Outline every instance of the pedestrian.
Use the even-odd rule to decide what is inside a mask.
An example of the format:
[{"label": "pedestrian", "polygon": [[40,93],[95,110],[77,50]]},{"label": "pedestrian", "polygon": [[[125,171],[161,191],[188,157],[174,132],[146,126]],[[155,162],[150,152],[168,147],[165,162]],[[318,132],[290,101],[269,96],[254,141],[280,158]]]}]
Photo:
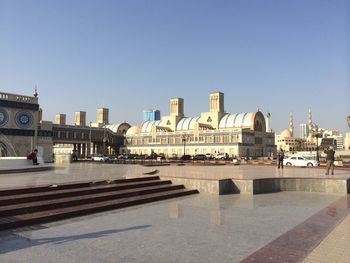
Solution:
[{"label": "pedestrian", "polygon": [[331,174],[334,175],[334,167],[335,155],[335,151],[334,151],[332,146],[331,146],[326,150],[323,152],[326,153],[327,157],[326,158],[326,175],[329,175],[329,171],[331,168]]},{"label": "pedestrian", "polygon": [[78,161],[78,154],[77,150],[73,150],[72,153],[72,157],[73,161]]},{"label": "pedestrian", "polygon": [[29,159],[31,159],[33,163],[33,165],[39,165],[37,157],[38,150],[36,149],[34,149],[34,150],[30,152],[27,156],[27,159],[31,160]]},{"label": "pedestrian", "polygon": [[283,149],[279,149],[281,150],[278,152],[277,158],[278,164],[278,168],[282,168],[283,170],[283,165],[284,153]]}]

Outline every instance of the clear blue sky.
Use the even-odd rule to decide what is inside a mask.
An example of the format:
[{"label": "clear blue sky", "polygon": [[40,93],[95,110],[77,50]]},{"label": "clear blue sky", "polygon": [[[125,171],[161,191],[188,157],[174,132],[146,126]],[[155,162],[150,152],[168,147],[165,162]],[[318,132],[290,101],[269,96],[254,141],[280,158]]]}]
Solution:
[{"label": "clear blue sky", "polygon": [[46,120],[53,120],[56,113],[66,113],[68,121],[72,122],[75,111],[82,110],[87,111],[87,120],[96,120],[96,108],[104,106],[110,108],[110,120],[114,123],[126,121],[134,125],[142,122],[142,110],[152,108],[160,109],[163,116],[169,114],[169,98],[182,96],[185,100],[185,112],[187,116],[196,116],[209,109],[209,93],[217,90],[225,93],[225,110],[232,113],[254,111],[259,107],[263,112],[270,111],[272,128],[278,132],[288,127],[290,110],[294,112],[295,126],[307,121],[308,107],[312,109],[315,122],[324,128],[348,131],[346,116],[350,114],[350,1],[279,0],[271,1],[236,1],[172,0],[78,1],[64,0],[56,1],[0,0],[0,91],[31,95],[36,84],[38,85],[40,101]]}]

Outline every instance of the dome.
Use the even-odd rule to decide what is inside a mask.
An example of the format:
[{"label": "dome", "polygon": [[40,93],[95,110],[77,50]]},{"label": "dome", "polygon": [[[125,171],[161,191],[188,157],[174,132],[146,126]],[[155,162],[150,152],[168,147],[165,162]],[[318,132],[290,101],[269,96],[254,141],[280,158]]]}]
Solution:
[{"label": "dome", "polygon": [[159,121],[147,121],[142,124],[141,131],[143,133],[150,133],[152,131],[152,127],[155,126],[162,126],[162,124],[161,120],[157,120]]},{"label": "dome", "polygon": [[285,130],[281,132],[280,137],[285,138],[292,138],[293,137],[291,133],[288,129],[285,129]]},{"label": "dome", "polygon": [[111,124],[105,125],[105,128],[112,130],[114,133],[118,133],[120,128],[123,126],[125,126],[124,128],[128,129],[131,126],[127,123],[121,123],[117,124]]},{"label": "dome", "polygon": [[219,124],[219,128],[234,128],[251,127],[252,123],[252,117],[254,113],[252,112],[248,113],[230,114],[225,114],[221,119]]},{"label": "dome", "polygon": [[184,118],[183,118],[178,122],[176,130],[177,129],[178,131],[187,130],[193,130],[196,122],[200,122],[201,117],[186,117]]},{"label": "dome", "polygon": [[132,136],[138,134],[140,131],[140,127],[138,126],[133,126],[127,130],[126,135],[127,136]]}]

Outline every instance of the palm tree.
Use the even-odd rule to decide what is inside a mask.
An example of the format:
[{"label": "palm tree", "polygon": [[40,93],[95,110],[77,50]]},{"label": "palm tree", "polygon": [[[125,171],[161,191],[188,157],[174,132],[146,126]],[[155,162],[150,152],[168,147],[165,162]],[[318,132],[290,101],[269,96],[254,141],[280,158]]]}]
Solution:
[{"label": "palm tree", "polygon": [[296,144],[297,142],[296,151],[301,151],[305,150],[305,146],[306,140],[301,138],[296,138]]}]

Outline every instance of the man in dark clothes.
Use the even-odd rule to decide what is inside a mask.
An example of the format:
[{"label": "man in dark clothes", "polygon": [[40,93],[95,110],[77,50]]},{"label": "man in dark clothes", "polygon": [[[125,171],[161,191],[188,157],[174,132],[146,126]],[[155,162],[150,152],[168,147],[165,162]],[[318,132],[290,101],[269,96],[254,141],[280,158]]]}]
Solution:
[{"label": "man in dark clothes", "polygon": [[331,168],[331,174],[334,175],[334,167],[335,155],[335,151],[334,151],[332,146],[331,146],[326,150],[323,152],[326,153],[327,157],[326,158],[326,175],[329,175],[329,171]]},{"label": "man in dark clothes", "polygon": [[34,149],[28,156],[27,158],[30,159],[32,159],[33,163],[33,165],[37,165],[39,164],[38,161],[37,156],[38,150],[36,149]]},{"label": "man in dark clothes", "polygon": [[281,168],[279,167],[283,168],[283,166],[284,152],[282,148],[278,153],[277,159],[278,163],[278,168]]}]

